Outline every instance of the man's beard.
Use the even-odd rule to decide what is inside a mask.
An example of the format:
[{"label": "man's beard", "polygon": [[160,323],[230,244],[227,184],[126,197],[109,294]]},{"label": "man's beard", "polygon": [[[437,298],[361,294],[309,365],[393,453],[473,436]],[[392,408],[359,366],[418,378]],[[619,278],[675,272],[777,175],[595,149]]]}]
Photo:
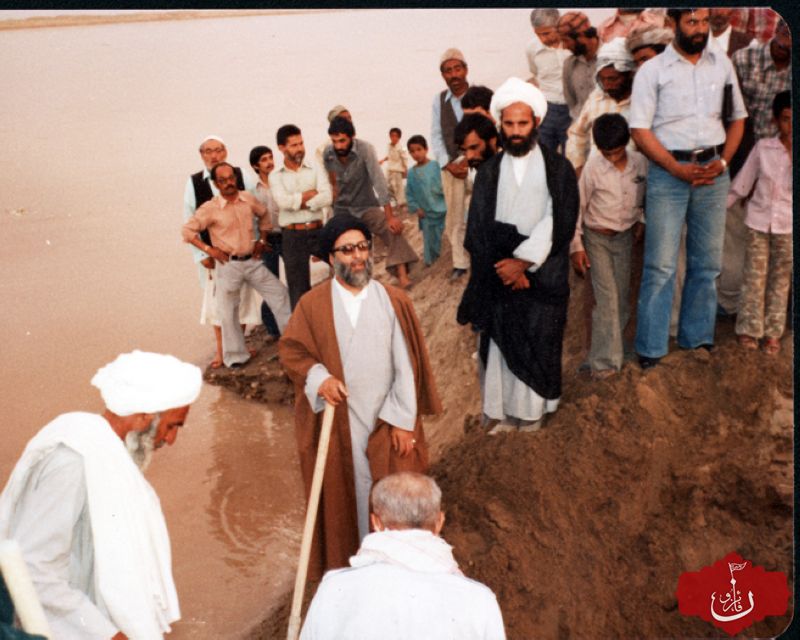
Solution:
[{"label": "man's beard", "polygon": [[488,143],[485,147],[481,153],[481,158],[478,159],[474,158],[468,160],[468,165],[472,168],[477,169],[481,164],[495,155],[495,152]]},{"label": "man's beard", "polygon": [[305,153],[303,152],[299,152],[293,155],[289,154],[288,157],[289,159],[293,164],[300,165],[304,159]]},{"label": "man's beard", "polygon": [[633,73],[627,73],[625,78],[622,82],[619,87],[605,92],[609,97],[618,102],[628,97],[631,93],[633,78]]},{"label": "man's beard", "polygon": [[334,261],[334,273],[348,285],[357,288],[362,288],[368,284],[372,274],[373,262],[370,256],[364,262],[364,270],[353,272],[349,266],[335,258]]},{"label": "man's beard", "polygon": [[143,473],[150,464],[155,446],[155,438],[158,428],[160,420],[160,415],[157,415],[151,422],[147,429],[140,431],[132,431],[128,432],[125,438],[125,443],[128,451],[134,461]]},{"label": "man's beard", "polygon": [[501,128],[501,138],[503,149],[513,156],[518,157],[522,157],[528,154],[536,145],[538,136],[538,128],[534,127],[527,137],[517,136],[507,137]]},{"label": "man's beard", "polygon": [[335,149],[335,153],[339,156],[341,157],[345,157],[350,154],[353,144],[352,139],[345,149]]},{"label": "man's beard", "polygon": [[679,48],[688,55],[695,55],[701,53],[705,48],[707,44],[709,36],[709,32],[702,35],[702,41],[695,40],[699,34],[690,37],[682,32],[679,26],[677,26],[675,31],[676,35],[676,40]]}]

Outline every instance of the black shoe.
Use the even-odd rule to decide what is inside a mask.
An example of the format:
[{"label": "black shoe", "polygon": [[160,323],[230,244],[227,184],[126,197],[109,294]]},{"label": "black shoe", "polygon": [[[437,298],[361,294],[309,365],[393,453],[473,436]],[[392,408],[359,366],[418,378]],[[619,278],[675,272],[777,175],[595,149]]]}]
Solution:
[{"label": "black shoe", "polygon": [[455,281],[462,277],[462,276],[466,274],[466,269],[458,268],[454,268],[451,274],[450,279],[451,282]]},{"label": "black shoe", "polygon": [[654,367],[660,362],[660,357],[653,358],[639,355],[639,361],[640,367],[644,370]]},{"label": "black shoe", "polygon": [[714,344],[710,343],[704,343],[695,348],[698,349],[703,349],[710,353],[716,352],[716,348]]}]

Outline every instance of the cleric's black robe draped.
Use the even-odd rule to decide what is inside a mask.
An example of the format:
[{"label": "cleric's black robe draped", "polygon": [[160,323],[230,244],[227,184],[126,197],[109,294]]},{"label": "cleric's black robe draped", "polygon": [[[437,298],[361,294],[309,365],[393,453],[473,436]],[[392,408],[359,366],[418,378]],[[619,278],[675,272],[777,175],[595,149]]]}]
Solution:
[{"label": "cleric's black robe draped", "polygon": [[512,258],[514,249],[528,237],[519,233],[514,225],[495,221],[495,213],[502,152],[483,163],[476,176],[469,211],[464,245],[471,255],[471,274],[457,313],[457,319],[460,324],[470,323],[481,332],[480,354],[485,367],[490,338],[497,344],[508,367],[514,375],[545,399],[558,399],[561,394],[561,357],[569,294],[569,246],[575,231],[579,206],[578,186],[573,167],[565,158],[541,146],[545,167],[547,187],[553,202],[553,234],[551,250],[543,264],[534,273],[526,272],[531,288],[515,291],[503,284],[495,271],[494,264],[504,258]]}]

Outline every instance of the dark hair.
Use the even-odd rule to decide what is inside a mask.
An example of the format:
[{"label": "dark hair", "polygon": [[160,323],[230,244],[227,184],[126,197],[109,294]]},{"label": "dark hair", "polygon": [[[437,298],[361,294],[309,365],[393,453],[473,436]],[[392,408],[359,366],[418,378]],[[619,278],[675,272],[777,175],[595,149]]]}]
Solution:
[{"label": "dark hair", "polygon": [[263,145],[260,145],[253,148],[250,152],[249,159],[251,167],[256,168],[262,156],[267,153],[272,154],[272,150],[268,147]]},{"label": "dark hair", "polygon": [[475,86],[470,86],[464,95],[461,99],[461,104],[462,108],[472,109],[477,107],[481,107],[488,111],[490,107],[491,100],[493,95],[493,91],[485,86],[477,85]]},{"label": "dark hair", "polygon": [[409,138],[407,142],[407,146],[411,146],[412,144],[421,145],[424,149],[428,150],[428,145],[426,139],[421,135],[417,134]]},{"label": "dark hair", "polygon": [[778,119],[784,109],[791,109],[791,92],[788,90],[784,90],[775,95],[772,105],[772,112],[775,119]]},{"label": "dark hair", "polygon": [[475,131],[479,138],[487,142],[498,137],[498,132],[494,124],[490,119],[483,115],[478,113],[466,114],[458,124],[455,129],[454,137],[456,145],[460,147],[469,133]]},{"label": "dark hair", "polygon": [[667,16],[676,24],[676,28],[682,16],[687,13],[694,13],[698,8],[672,8],[667,10]]},{"label": "dark hair", "polygon": [[330,123],[327,133],[330,135],[344,134],[351,138],[355,137],[355,130],[353,124],[348,120],[340,116],[336,116]]},{"label": "dark hair", "polygon": [[297,135],[301,135],[301,130],[295,125],[291,124],[287,124],[282,126],[277,130],[276,137],[277,142],[278,146],[284,146],[288,140],[288,138]]},{"label": "dark hair", "polygon": [[627,145],[630,139],[630,133],[627,121],[621,114],[615,113],[607,113],[601,115],[595,119],[592,128],[592,133],[594,141],[598,149],[605,150],[613,149]]},{"label": "dark hair", "polygon": [[217,178],[216,174],[218,169],[222,167],[229,167],[234,170],[233,166],[227,162],[223,161],[216,164],[211,168],[210,173],[211,180],[216,182]]},{"label": "dark hair", "polygon": [[576,34],[578,35],[582,35],[587,38],[599,38],[596,26],[591,26],[586,28],[583,32]]},{"label": "dark hair", "polygon": [[397,137],[402,137],[402,132],[399,128],[395,127],[393,127],[389,130],[389,134],[395,133],[399,136]]}]

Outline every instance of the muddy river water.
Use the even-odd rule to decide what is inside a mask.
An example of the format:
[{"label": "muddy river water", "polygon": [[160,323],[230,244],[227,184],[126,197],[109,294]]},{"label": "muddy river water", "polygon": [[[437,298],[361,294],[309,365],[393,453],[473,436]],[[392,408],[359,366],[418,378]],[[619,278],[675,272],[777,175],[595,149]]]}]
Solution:
[{"label": "muddy river water", "polygon": [[[230,161],[246,168],[249,149],[256,144],[275,146],[275,129],[290,121],[303,128],[308,150],[325,140],[326,112],[340,102],[353,112],[358,134],[384,151],[390,126],[402,127],[405,139],[415,133],[429,134],[431,98],[444,86],[437,69],[442,50],[460,46],[470,63],[470,81],[496,88],[508,75],[528,76],[524,50],[531,36],[528,10],[363,10],[0,31],[0,142],[0,217],[3,239],[0,291],[1,414],[0,483],[4,482],[28,439],[45,423],[65,410],[101,410],[98,393],[88,383],[95,370],[122,352],[136,348],[169,353],[204,366],[212,355],[211,329],[199,325],[200,292],[190,254],[180,241],[181,197],[187,174],[201,168],[196,146],[210,132],[226,139]],[[183,618],[174,628],[173,638],[237,637],[253,626],[292,580],[303,517],[302,486],[295,456],[290,409],[250,404],[225,391],[206,385],[175,447],[159,451],[148,475],[160,496],[170,531]]]}]

